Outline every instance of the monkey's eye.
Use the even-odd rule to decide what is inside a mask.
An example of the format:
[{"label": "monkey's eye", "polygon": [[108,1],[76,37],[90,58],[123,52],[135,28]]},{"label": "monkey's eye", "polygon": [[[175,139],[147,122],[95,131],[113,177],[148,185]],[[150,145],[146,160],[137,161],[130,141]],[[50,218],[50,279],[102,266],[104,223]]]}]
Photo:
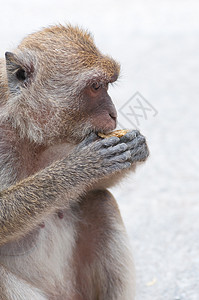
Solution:
[{"label": "monkey's eye", "polygon": [[94,91],[98,91],[102,86],[102,84],[100,83],[93,83],[92,86],[91,86]]},{"label": "monkey's eye", "polygon": [[20,81],[25,81],[27,77],[27,75],[24,69],[21,68],[17,70],[16,75],[17,79]]}]

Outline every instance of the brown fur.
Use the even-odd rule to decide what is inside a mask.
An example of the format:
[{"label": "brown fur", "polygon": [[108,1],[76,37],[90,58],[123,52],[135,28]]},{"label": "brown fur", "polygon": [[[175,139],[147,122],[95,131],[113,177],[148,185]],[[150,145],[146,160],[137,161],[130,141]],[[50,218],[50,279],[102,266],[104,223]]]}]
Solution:
[{"label": "brown fur", "polygon": [[53,299],[74,300],[131,300],[134,296],[132,262],[125,231],[117,205],[111,194],[104,189],[122,178],[130,165],[135,169],[136,164],[147,159],[148,153],[145,139],[138,133],[131,132],[124,141],[117,138],[104,141],[91,136],[91,132],[108,132],[116,127],[116,110],[107,92],[108,84],[116,80],[119,75],[119,65],[111,58],[102,54],[96,47],[90,34],[76,27],[68,26],[53,26],[26,37],[13,53],[6,52],[6,60],[0,60],[0,183],[1,187],[0,198],[0,299],[5,300],[49,300]]}]

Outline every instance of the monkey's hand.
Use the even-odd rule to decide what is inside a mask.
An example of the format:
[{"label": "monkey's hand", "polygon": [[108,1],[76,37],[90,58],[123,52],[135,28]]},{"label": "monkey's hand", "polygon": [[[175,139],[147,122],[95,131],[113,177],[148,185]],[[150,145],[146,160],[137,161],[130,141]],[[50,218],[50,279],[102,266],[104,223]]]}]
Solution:
[{"label": "monkey's hand", "polygon": [[[146,142],[145,138],[137,130],[133,130],[126,133],[122,138],[112,137],[98,140],[97,144],[93,141],[97,139],[96,135],[92,135],[83,141],[83,143],[79,146],[84,148],[88,145],[91,151],[95,151],[95,155],[99,160],[99,171],[104,173],[99,176],[97,182],[96,179],[92,188],[95,189],[101,189],[108,188],[116,184],[131,171],[131,172],[135,170],[136,165],[146,160],[149,154],[149,151]],[[96,163],[96,169],[98,164]]]},{"label": "monkey's hand", "polygon": [[71,158],[74,162],[81,168],[82,172],[88,171],[88,177],[91,181],[95,181],[114,174],[126,169],[128,169],[133,165],[138,162],[144,161],[148,157],[149,153],[145,138],[136,130],[134,130],[129,132],[120,138],[116,137],[111,137],[103,139],[100,139],[93,133],[89,136],[81,143],[78,146],[75,150]]},{"label": "monkey's hand", "polygon": [[131,154],[130,160],[129,161],[133,164],[137,163],[138,162],[142,162],[146,160],[149,155],[149,152],[145,137],[143,135],[142,136],[138,130],[132,130],[124,135],[124,136],[120,138],[120,142],[122,143],[126,143]]},{"label": "monkey's hand", "polygon": [[112,137],[104,139],[99,138],[95,133],[91,133],[83,142],[78,145],[70,157],[71,162],[73,162],[79,169],[80,167],[83,174],[86,170],[91,181],[95,181],[124,169],[128,169],[131,165],[131,155],[130,146],[128,146],[128,142],[121,142],[118,137]]}]

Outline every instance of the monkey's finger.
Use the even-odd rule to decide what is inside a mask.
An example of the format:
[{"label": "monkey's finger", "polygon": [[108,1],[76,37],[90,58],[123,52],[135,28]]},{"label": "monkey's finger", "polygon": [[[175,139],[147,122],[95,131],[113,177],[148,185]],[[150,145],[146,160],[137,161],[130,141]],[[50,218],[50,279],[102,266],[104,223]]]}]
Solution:
[{"label": "monkey's finger", "polygon": [[114,146],[121,140],[117,137],[109,137],[111,138],[106,138],[100,141],[102,143],[100,144],[106,147]]},{"label": "monkey's finger", "polygon": [[142,152],[143,150],[144,152],[147,148],[148,147],[143,147],[141,144],[140,146],[132,149],[130,149],[131,156],[134,156]]},{"label": "monkey's finger", "polygon": [[126,134],[120,138],[120,142],[124,142],[125,143],[129,141],[134,139],[135,138],[140,135],[140,132],[137,130],[133,130],[128,132]]},{"label": "monkey's finger", "polygon": [[142,161],[146,160],[146,159],[149,155],[149,151],[147,145],[143,145],[135,149],[130,151],[131,155],[130,160],[132,163],[135,162]]},{"label": "monkey's finger", "polygon": [[80,147],[84,147],[97,140],[98,138],[98,136],[93,132],[91,133],[80,143]]},{"label": "monkey's finger", "polygon": [[109,137],[111,138],[102,139],[95,141],[94,148],[95,150],[99,150],[101,149],[115,146],[120,140],[118,137]]},{"label": "monkey's finger", "polygon": [[133,149],[144,144],[145,142],[146,144],[146,140],[144,136],[140,135],[139,136],[130,141],[126,142],[126,143],[128,147],[128,149]]},{"label": "monkey's finger", "polygon": [[111,163],[116,162],[114,163],[119,162],[124,162],[129,161],[130,157],[131,159],[131,154],[129,150],[127,151],[124,152],[124,153],[117,155],[114,156],[109,159],[109,160]]},{"label": "monkey's finger", "polygon": [[128,146],[124,143],[120,143],[122,144],[118,144],[115,146],[107,148],[103,148],[100,152],[102,155],[111,156],[113,155],[122,153],[128,149]]}]

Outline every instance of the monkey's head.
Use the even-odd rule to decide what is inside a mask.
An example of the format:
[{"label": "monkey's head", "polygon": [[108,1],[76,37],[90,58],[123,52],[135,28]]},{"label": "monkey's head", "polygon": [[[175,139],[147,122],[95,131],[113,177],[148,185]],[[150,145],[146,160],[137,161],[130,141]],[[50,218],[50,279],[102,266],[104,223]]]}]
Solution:
[{"label": "monkey's head", "polygon": [[109,84],[117,80],[119,73],[119,66],[112,58],[102,55],[96,47],[90,34],[76,27],[66,26],[54,26],[30,35],[24,39],[14,53],[6,52],[6,61],[7,79],[9,95],[3,110],[6,117],[22,138],[27,137],[32,141],[41,144],[48,144],[57,140],[70,141],[77,143],[83,139],[86,135],[92,131],[108,132],[116,128],[117,113],[110,97],[107,92]]}]

